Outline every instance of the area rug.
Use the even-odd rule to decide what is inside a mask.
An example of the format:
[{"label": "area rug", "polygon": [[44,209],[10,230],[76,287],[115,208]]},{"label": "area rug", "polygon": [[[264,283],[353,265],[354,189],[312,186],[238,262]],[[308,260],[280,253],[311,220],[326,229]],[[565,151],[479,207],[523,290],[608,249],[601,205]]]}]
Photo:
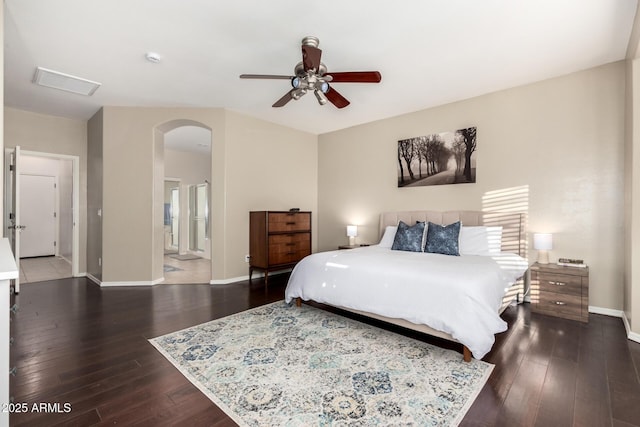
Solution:
[{"label": "area rug", "polygon": [[462,361],[462,354],[431,345],[306,305],[300,307],[290,306],[280,301],[149,340],[172,364],[231,418],[241,426],[370,426],[379,425],[406,426],[455,426],[461,421],[491,373],[493,365],[473,359],[469,364]]},{"label": "area rug", "polygon": [[190,254],[181,254],[183,255],[177,254],[172,254],[174,255],[169,255],[171,258],[176,259],[181,261],[192,260],[201,259],[201,257],[196,255]]},{"label": "area rug", "polygon": [[168,272],[183,271],[183,269],[166,264],[164,264],[163,267],[163,272]]}]

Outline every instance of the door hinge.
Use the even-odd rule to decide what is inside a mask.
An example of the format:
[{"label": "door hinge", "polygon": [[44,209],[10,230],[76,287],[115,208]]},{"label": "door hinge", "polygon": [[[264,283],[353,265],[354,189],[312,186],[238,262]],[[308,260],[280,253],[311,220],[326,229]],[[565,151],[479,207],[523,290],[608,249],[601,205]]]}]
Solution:
[{"label": "door hinge", "polygon": [[57,245],[57,243],[55,240],[53,243],[54,247],[58,246]]},{"label": "door hinge", "polygon": [[55,190],[57,188],[57,184],[55,183],[53,185]]},{"label": "door hinge", "polygon": [[9,168],[10,171],[14,171],[15,170],[15,166],[14,165],[10,165]]},{"label": "door hinge", "polygon": [[14,219],[14,213],[10,212],[12,213],[9,213],[9,218],[10,220]]},{"label": "door hinge", "polygon": [[57,218],[57,212],[54,212],[53,215],[54,218]]}]

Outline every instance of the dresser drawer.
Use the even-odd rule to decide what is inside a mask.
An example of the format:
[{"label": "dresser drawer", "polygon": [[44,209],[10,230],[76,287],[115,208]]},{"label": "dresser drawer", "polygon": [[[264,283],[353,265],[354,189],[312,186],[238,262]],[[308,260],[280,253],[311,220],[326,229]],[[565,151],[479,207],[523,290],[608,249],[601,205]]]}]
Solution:
[{"label": "dresser drawer", "polygon": [[532,311],[572,319],[579,320],[583,315],[582,297],[580,296],[551,292],[543,292],[539,294],[539,299],[536,304],[532,304]]},{"label": "dresser drawer", "polygon": [[580,276],[574,276],[561,274],[557,274],[545,272],[536,272],[533,276],[533,280],[539,283],[532,283],[533,286],[538,285],[541,293],[558,293],[570,295],[581,296],[582,294],[582,281]]},{"label": "dresser drawer", "polygon": [[268,222],[269,232],[307,231],[311,229],[311,216],[309,212],[290,213],[286,212],[270,212],[268,216]]},{"label": "dresser drawer", "polygon": [[285,264],[294,263],[298,261],[311,253],[311,238],[310,233],[296,233],[292,234],[269,235],[269,264]]}]

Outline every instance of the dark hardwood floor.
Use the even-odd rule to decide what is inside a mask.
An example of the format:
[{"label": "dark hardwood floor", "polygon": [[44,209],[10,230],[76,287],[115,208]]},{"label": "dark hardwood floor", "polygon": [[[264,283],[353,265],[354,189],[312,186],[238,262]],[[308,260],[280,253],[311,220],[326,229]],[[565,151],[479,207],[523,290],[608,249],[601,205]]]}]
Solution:
[{"label": "dark hardwood floor", "polygon": [[[148,343],[147,339],[257,306],[282,299],[287,276],[270,276],[268,292],[258,280],[223,286],[195,285],[159,285],[148,288],[101,288],[85,279],[69,279],[24,284],[16,300],[20,309],[13,319],[11,329],[15,341],[11,348],[11,361],[19,370],[10,383],[14,404],[27,403],[30,410],[34,403],[60,403],[60,413],[11,413],[11,426],[163,425],[218,426],[236,425],[193,386],[158,352]],[[496,344],[485,360],[496,365],[492,375],[463,421],[463,426],[640,426],[640,344],[627,340],[621,319],[592,314],[588,324],[531,314],[527,304],[507,309],[503,316],[510,326],[508,331],[497,336]],[[70,403],[71,411],[65,413],[63,403]],[[421,338],[442,345],[447,345],[433,338]]]}]

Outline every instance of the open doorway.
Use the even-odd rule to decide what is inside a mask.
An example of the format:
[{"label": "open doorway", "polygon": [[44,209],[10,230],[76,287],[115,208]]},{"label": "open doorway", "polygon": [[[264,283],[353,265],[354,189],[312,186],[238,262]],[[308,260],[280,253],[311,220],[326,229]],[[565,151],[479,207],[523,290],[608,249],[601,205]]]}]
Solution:
[{"label": "open doorway", "polygon": [[212,132],[207,128],[193,125],[179,126],[164,133],[164,236],[163,283],[177,284],[186,283],[211,283],[211,242],[209,231],[211,159],[211,146]]},{"label": "open doorway", "polygon": [[[78,231],[79,205],[79,157],[12,149],[7,149],[5,153],[6,162],[11,163],[11,167],[4,166],[8,172],[5,182],[6,224],[17,224],[13,215],[18,207],[21,214],[19,220],[19,249],[20,283],[36,282],[78,276],[78,261],[79,235]],[[14,196],[13,182],[17,176],[20,183]],[[16,170],[16,155],[20,156],[18,169]]]}]

